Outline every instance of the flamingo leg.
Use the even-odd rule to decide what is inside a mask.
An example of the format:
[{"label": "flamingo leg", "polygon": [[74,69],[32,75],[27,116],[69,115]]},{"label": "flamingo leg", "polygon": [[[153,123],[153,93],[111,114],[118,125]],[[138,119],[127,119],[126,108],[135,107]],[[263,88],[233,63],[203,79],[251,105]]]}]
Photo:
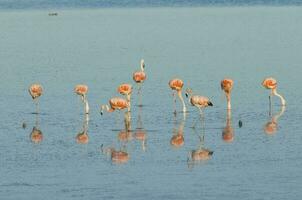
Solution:
[{"label": "flamingo leg", "polygon": [[172,97],[173,95],[173,108],[174,112],[173,112],[175,116],[177,112],[176,111],[176,94],[173,90]]},{"label": "flamingo leg", "polygon": [[272,116],[272,94],[270,94],[269,97],[269,116]]},{"label": "flamingo leg", "polygon": [[138,106],[141,107],[142,105],[142,101],[141,88],[141,83],[138,83],[138,94],[137,92],[138,96]]}]

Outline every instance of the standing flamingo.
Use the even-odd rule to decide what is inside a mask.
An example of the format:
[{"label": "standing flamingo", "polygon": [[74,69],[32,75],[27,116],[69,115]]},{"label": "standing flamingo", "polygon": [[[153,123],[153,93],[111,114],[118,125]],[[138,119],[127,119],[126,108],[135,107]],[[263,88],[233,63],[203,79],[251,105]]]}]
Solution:
[{"label": "standing flamingo", "polygon": [[32,98],[36,105],[36,113],[34,114],[38,114],[39,112],[38,98],[42,95],[43,91],[43,89],[41,85],[39,84],[32,84],[29,88],[29,92],[32,97]]},{"label": "standing flamingo", "polygon": [[129,84],[121,84],[118,88],[117,90],[120,94],[125,95],[128,102],[128,110],[130,113],[131,107],[131,100],[132,86]]},{"label": "standing flamingo", "polygon": [[[133,79],[138,85],[138,94],[140,97],[141,93],[141,85],[146,79],[146,75],[144,71],[145,66],[144,59],[141,59],[140,65],[141,71],[137,71],[133,73]],[[139,102],[139,106],[141,106],[141,97],[138,98],[140,98]]]},{"label": "standing flamingo", "polygon": [[221,89],[224,90],[225,94],[226,94],[227,102],[227,109],[230,110],[231,108],[231,91],[233,87],[233,80],[231,79],[223,79],[221,82]]},{"label": "standing flamingo", "polygon": [[89,114],[89,106],[87,98],[88,86],[84,85],[76,85],[74,90],[76,94],[81,96],[81,99],[84,104],[84,108],[85,114]]},{"label": "standing flamingo", "polygon": [[175,103],[176,105],[176,99],[174,91],[176,91],[179,98],[182,103],[183,107],[183,111],[185,114],[186,110],[186,106],[184,100],[182,96],[182,89],[184,84],[182,80],[180,79],[175,78],[175,79],[170,80],[169,83],[170,88],[173,90],[173,95],[172,93],[174,100],[174,112],[176,115]]},{"label": "standing flamingo", "polygon": [[206,97],[197,95],[193,95],[193,93],[191,89],[189,88],[187,89],[186,90],[186,95],[189,99],[190,102],[192,106],[194,106],[198,108],[200,112],[201,115],[202,113],[202,109],[204,109],[204,108],[209,106],[213,106],[212,102]]},{"label": "standing flamingo", "polygon": [[264,79],[264,82],[263,80],[262,85],[267,89],[271,89],[271,93],[269,97],[270,104],[271,106],[271,99],[273,95],[278,96],[281,100],[281,105],[284,106],[286,105],[286,102],[282,95],[280,95],[277,91],[277,83],[276,79],[275,79],[271,77]]}]

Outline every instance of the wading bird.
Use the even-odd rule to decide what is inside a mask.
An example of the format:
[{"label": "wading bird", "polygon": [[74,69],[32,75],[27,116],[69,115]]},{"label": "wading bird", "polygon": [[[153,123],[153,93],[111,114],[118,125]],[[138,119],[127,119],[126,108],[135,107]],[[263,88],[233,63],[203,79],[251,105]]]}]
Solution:
[{"label": "wading bird", "polygon": [[233,87],[233,80],[231,79],[223,79],[221,82],[221,89],[224,90],[227,100],[227,109],[230,110],[231,108],[231,91]]},{"label": "wading bird", "polygon": [[142,83],[146,80],[146,75],[144,71],[145,65],[144,61],[142,58],[140,64],[141,71],[137,71],[133,73],[133,80],[137,83],[138,87],[138,95],[139,101],[138,106],[142,106],[141,101],[141,87]]},{"label": "wading bird", "polygon": [[274,95],[280,98],[281,102],[281,105],[284,106],[286,105],[286,102],[282,95],[280,95],[277,91],[277,82],[274,78],[270,77],[263,80],[262,84],[266,89],[270,89],[271,91],[271,93],[269,97],[270,107],[271,109],[271,99],[273,95]]},{"label": "wading bird", "polygon": [[102,105],[101,108],[100,113],[102,116],[105,109],[108,112],[112,112],[116,110],[122,110],[129,107],[128,101],[126,99],[118,97],[114,97],[109,100],[109,105]]},{"label": "wading bird", "polygon": [[81,99],[84,104],[84,108],[85,114],[88,114],[89,112],[89,106],[87,98],[88,86],[84,85],[76,85],[74,89],[74,90],[76,94],[81,96]]},{"label": "wading bird", "polygon": [[121,84],[118,88],[117,90],[120,94],[125,95],[128,102],[128,111],[132,110],[131,109],[131,100],[132,86],[129,84]]},{"label": "wading bird", "polygon": [[29,88],[29,92],[32,97],[33,100],[36,105],[36,113],[34,114],[38,114],[39,112],[39,105],[38,98],[42,95],[43,91],[43,89],[41,85],[39,84],[32,84]]},{"label": "wading bird", "polygon": [[206,97],[197,95],[193,95],[193,93],[191,89],[189,88],[187,89],[186,90],[186,97],[188,97],[190,102],[192,106],[194,106],[198,108],[200,112],[201,115],[202,113],[202,109],[204,109],[204,108],[209,106],[213,106],[212,102]]},{"label": "wading bird", "polygon": [[173,94],[172,92],[174,103],[174,112],[176,115],[176,107],[175,109],[176,102],[176,98],[174,90],[175,91],[176,91],[179,98],[182,103],[183,107],[183,111],[185,114],[186,110],[186,106],[184,100],[182,96],[182,89],[184,84],[182,80],[180,79],[175,78],[175,79],[170,80],[169,83],[170,88],[173,90]]}]

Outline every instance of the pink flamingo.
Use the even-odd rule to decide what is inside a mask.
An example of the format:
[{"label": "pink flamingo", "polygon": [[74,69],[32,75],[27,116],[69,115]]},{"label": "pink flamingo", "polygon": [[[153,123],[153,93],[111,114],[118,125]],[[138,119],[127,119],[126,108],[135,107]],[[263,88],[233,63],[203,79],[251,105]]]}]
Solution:
[{"label": "pink flamingo", "polygon": [[184,84],[182,80],[177,78],[170,80],[169,83],[170,88],[173,90],[173,95],[172,93],[174,100],[174,113],[176,113],[175,104],[176,104],[176,100],[174,91],[176,91],[179,98],[182,103],[183,107],[183,111],[185,114],[186,110],[186,106],[184,100],[182,96],[182,89]]},{"label": "pink flamingo", "polygon": [[141,104],[141,85],[146,79],[146,75],[144,71],[145,65],[144,61],[145,60],[141,59],[140,66],[141,70],[139,71],[134,72],[133,75],[133,80],[137,83],[138,87],[139,102],[139,106],[143,106]]},{"label": "pink flamingo", "polygon": [[271,77],[264,79],[263,83],[262,81],[262,86],[266,88],[266,89],[270,89],[271,91],[271,93],[269,97],[270,104],[271,106],[271,99],[273,95],[274,95],[280,98],[281,102],[281,105],[284,106],[286,105],[286,101],[285,101],[284,97],[277,92],[277,83],[276,79],[275,79]]},{"label": "pink flamingo", "polygon": [[32,98],[36,105],[36,113],[34,114],[38,114],[39,112],[38,98],[42,95],[43,91],[43,89],[41,85],[39,84],[32,84],[29,88],[29,90],[28,90]]},{"label": "pink flamingo", "polygon": [[76,94],[81,96],[81,99],[84,104],[85,115],[86,114],[90,113],[89,112],[89,106],[87,98],[88,87],[89,86],[85,85],[79,84],[81,85],[76,85],[74,90]]},{"label": "pink flamingo", "polygon": [[120,94],[125,95],[129,105],[128,108],[129,113],[131,109],[131,98],[132,88],[131,84],[128,84],[127,83],[119,85],[118,89],[117,90]]},{"label": "pink flamingo", "polygon": [[225,94],[226,94],[227,102],[227,109],[230,110],[231,108],[231,91],[233,87],[233,80],[231,79],[223,79],[221,82],[221,89],[224,90]]},{"label": "pink flamingo", "polygon": [[123,98],[118,97],[114,97],[109,100],[109,105],[102,105],[101,108],[100,114],[103,115],[103,111],[106,110],[108,112],[112,112],[116,110],[121,110],[125,109],[129,107],[129,104],[127,100]]},{"label": "pink flamingo", "polygon": [[190,102],[192,106],[194,106],[198,108],[200,112],[201,115],[202,113],[202,109],[203,109],[209,106],[213,106],[212,102],[206,97],[197,95],[193,95],[193,93],[191,89],[189,88],[187,89],[186,90],[186,95],[189,99]]}]

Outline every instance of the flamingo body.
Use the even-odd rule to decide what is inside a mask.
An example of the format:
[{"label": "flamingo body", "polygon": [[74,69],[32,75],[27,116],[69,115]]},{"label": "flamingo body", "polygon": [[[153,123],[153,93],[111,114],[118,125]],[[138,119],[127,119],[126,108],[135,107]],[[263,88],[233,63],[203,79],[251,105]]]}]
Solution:
[{"label": "flamingo body", "polygon": [[32,84],[29,89],[29,92],[33,99],[35,99],[41,96],[43,92],[43,89],[41,85],[39,84]]},{"label": "flamingo body", "polygon": [[192,97],[191,95],[190,101],[191,105],[199,108],[204,108],[209,106],[213,106],[213,105],[207,97],[197,95],[193,95]]},{"label": "flamingo body", "polygon": [[184,84],[182,80],[180,79],[176,79],[178,78],[174,79],[173,79],[169,81],[169,85],[172,90],[181,91],[183,87]]},{"label": "flamingo body", "polygon": [[74,90],[76,94],[81,95],[83,96],[87,94],[88,90],[88,86],[80,84],[81,85],[76,85]]},{"label": "flamingo body", "polygon": [[141,71],[136,71],[138,72],[134,72],[133,75],[133,80],[137,83],[142,83],[146,80],[146,76],[145,72]]},{"label": "flamingo body", "polygon": [[234,83],[232,79],[223,79],[221,82],[221,89],[225,91],[226,93],[230,93],[233,87],[233,83]]},{"label": "flamingo body", "polygon": [[116,98],[111,98],[109,101],[110,107],[114,110],[121,110],[127,108],[129,105],[127,101],[127,100],[124,99],[119,97],[114,97]]},{"label": "flamingo body", "polygon": [[130,95],[132,92],[132,86],[129,84],[121,84],[118,88],[117,90],[120,94],[125,95]]},{"label": "flamingo body", "polygon": [[277,83],[276,79],[275,79],[271,77],[264,79],[262,83],[262,86],[266,88],[267,89],[276,89],[277,85]]}]

